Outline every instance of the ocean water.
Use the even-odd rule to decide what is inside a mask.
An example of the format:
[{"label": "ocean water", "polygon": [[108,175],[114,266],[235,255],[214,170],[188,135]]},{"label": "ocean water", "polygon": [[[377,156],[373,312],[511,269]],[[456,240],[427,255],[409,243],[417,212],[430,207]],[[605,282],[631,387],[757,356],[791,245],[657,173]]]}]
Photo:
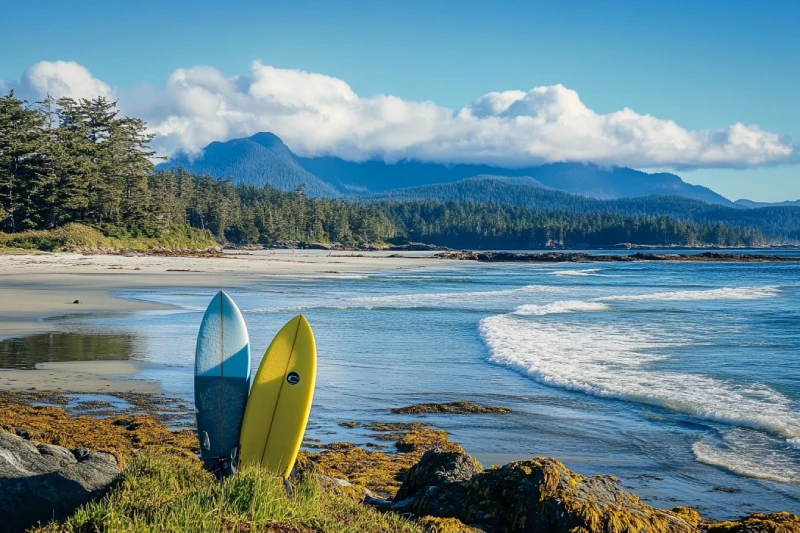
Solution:
[{"label": "ocean water", "polygon": [[[337,426],[340,421],[424,420],[446,431],[487,466],[539,455],[554,456],[582,474],[612,474],[646,501],[658,506],[694,505],[703,515],[720,519],[755,511],[800,511],[800,263],[647,263],[526,265],[465,263],[431,269],[277,277],[228,291],[241,308],[250,331],[255,368],[274,333],[295,314],[304,313],[315,331],[319,356],[318,384],[308,435],[326,441],[368,442],[369,432]],[[125,343],[99,342],[98,358],[124,345],[118,356],[147,362],[140,378],[161,380],[167,393],[191,399],[195,338],[203,312],[215,291],[209,288],[121,292],[120,296],[177,305],[176,310],[121,315],[70,317],[56,322],[63,335],[118,335]],[[510,415],[408,417],[390,414],[388,409],[415,403],[463,400],[511,407]]]}]

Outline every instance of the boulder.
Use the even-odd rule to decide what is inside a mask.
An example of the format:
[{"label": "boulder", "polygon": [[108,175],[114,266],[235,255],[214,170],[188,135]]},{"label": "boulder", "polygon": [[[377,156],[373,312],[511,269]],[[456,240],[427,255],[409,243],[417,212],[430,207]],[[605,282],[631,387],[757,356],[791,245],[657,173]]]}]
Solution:
[{"label": "boulder", "polygon": [[691,523],[686,512],[677,513],[656,509],[646,505],[634,495],[618,487],[618,480],[610,476],[582,476],[571,471],[556,459],[540,457],[482,471],[478,462],[468,454],[433,450],[424,454],[420,461],[411,468],[392,505],[393,510],[412,513],[416,515],[458,519],[462,523],[483,529],[516,532],[593,533],[637,533],[655,531],[662,533],[686,533],[698,531],[696,524]]},{"label": "boulder", "polygon": [[468,526],[453,518],[439,518],[430,516],[426,516],[419,519],[417,522],[423,529],[424,533],[481,533],[481,530]]},{"label": "boulder", "polygon": [[44,523],[54,519],[62,519],[68,516],[79,506],[103,494],[120,472],[117,462],[112,455],[104,453],[92,453],[85,450],[69,450],[59,446],[38,443],[0,430],[0,514],[3,518],[0,524],[1,531],[22,531],[38,522]]},{"label": "boulder", "polygon": [[[470,455],[464,452],[453,452],[436,449],[425,453],[417,464],[410,468],[406,475],[404,482],[396,494],[394,501],[399,503],[405,501],[418,499],[419,495],[432,491],[440,491],[458,482],[468,481],[483,471],[482,465]],[[437,516],[447,516],[441,512]],[[423,512],[417,514],[429,514]]]}]

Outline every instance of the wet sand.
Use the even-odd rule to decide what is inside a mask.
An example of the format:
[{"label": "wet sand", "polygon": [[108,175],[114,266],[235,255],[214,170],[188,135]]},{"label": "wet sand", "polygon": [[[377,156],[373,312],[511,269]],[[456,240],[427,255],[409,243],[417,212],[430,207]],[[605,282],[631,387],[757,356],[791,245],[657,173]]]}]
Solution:
[{"label": "wet sand", "polygon": [[66,391],[78,393],[101,393],[106,392],[129,393],[163,393],[160,383],[154,381],[129,379],[140,371],[139,365],[132,361],[91,361],[89,362],[52,362],[39,364],[35,370],[10,369],[0,369],[0,390],[18,390]]},{"label": "wet sand", "polygon": [[[46,318],[72,313],[124,312],[168,308],[155,303],[117,298],[112,292],[119,290],[170,287],[213,287],[222,289],[289,276],[335,276],[340,273],[446,267],[449,261],[432,260],[430,252],[404,252],[402,257],[390,257],[391,252],[332,252],[324,250],[267,250],[262,251],[226,253],[222,258],[173,257],[146,255],[125,256],[109,255],[86,255],[67,253],[16,255],[0,255],[0,339],[19,337],[53,330]],[[76,392],[159,392],[159,383],[131,379],[139,370],[135,361],[94,361],[81,362],[40,363],[35,370],[0,370],[0,390],[62,390]]]}]

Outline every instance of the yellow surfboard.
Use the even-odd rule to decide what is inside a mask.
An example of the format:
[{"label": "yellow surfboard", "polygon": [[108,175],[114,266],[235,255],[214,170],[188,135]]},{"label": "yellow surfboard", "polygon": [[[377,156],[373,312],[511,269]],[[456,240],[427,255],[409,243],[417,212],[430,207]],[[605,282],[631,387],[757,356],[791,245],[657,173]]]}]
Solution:
[{"label": "yellow surfboard", "polygon": [[240,464],[258,464],[279,475],[286,477],[290,474],[295,462],[307,424],[315,386],[316,374],[316,347],[313,333],[305,317],[301,314],[290,320],[277,334],[268,348],[254,377],[246,407],[240,437]]}]

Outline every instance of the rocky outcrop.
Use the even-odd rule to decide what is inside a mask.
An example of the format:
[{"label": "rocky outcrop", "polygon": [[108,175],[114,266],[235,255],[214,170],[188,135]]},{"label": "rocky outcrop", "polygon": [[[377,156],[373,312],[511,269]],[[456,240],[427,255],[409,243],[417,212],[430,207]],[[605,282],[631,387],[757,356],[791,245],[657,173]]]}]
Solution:
[{"label": "rocky outcrop", "polygon": [[277,240],[265,245],[264,248],[279,249],[305,249],[328,250],[347,250],[346,246],[337,242],[326,243],[289,240]]},{"label": "rocky outcrop", "polygon": [[30,441],[16,435],[0,430],[0,524],[0,531],[22,531],[38,522],[64,518],[73,512],[77,507],[102,494],[120,472],[114,456],[104,453],[91,453],[82,449],[71,450],[58,446]]},{"label": "rocky outcrop", "polygon": [[424,403],[398,408],[391,409],[392,414],[506,414],[511,412],[511,409],[499,406],[489,406],[471,403],[464,401],[454,401],[456,402],[436,403]]},{"label": "rocky outcrop", "polygon": [[458,520],[453,518],[445,518],[426,516],[416,521],[422,528],[425,533],[482,533],[480,529],[473,528],[464,524]]},{"label": "rocky outcrop", "polygon": [[794,515],[787,512],[780,512],[776,513],[753,513],[742,518],[736,521],[731,521],[715,522],[704,524],[704,529],[709,533],[796,533],[800,532],[800,516]]},{"label": "rocky outcrop", "polygon": [[410,469],[392,504],[392,509],[399,512],[410,512],[417,515],[456,519],[465,524],[492,531],[584,533],[637,533],[647,531],[666,533],[686,533],[698,531],[687,513],[658,510],[644,504],[634,495],[618,487],[618,480],[610,476],[585,477],[572,472],[556,459],[541,457],[485,470],[467,453],[432,451],[426,453],[419,462]]},{"label": "rocky outcrop", "polygon": [[412,243],[414,242],[400,245],[392,245],[387,248],[388,251],[451,251],[452,249],[447,247],[429,244],[421,243]]},{"label": "rocky outcrop", "polygon": [[[425,453],[417,464],[408,470],[404,482],[398,491],[390,508],[397,512],[413,512],[418,515],[433,515],[439,517],[457,517],[466,494],[463,483],[469,481],[475,476],[483,472],[483,467],[479,462],[467,453],[432,450]],[[440,498],[444,493],[448,493],[446,497]]]},{"label": "rocky outcrop", "polygon": [[558,252],[526,253],[496,252],[453,251],[435,254],[433,258],[453,260],[469,260],[485,262],[517,262],[540,263],[572,262],[576,263],[599,262],[629,262],[652,261],[695,261],[718,262],[796,262],[800,261],[800,256],[785,256],[761,254],[737,254],[713,252],[706,252],[694,254],[637,253],[628,255],[620,254],[590,254],[579,252],[568,253]]}]

